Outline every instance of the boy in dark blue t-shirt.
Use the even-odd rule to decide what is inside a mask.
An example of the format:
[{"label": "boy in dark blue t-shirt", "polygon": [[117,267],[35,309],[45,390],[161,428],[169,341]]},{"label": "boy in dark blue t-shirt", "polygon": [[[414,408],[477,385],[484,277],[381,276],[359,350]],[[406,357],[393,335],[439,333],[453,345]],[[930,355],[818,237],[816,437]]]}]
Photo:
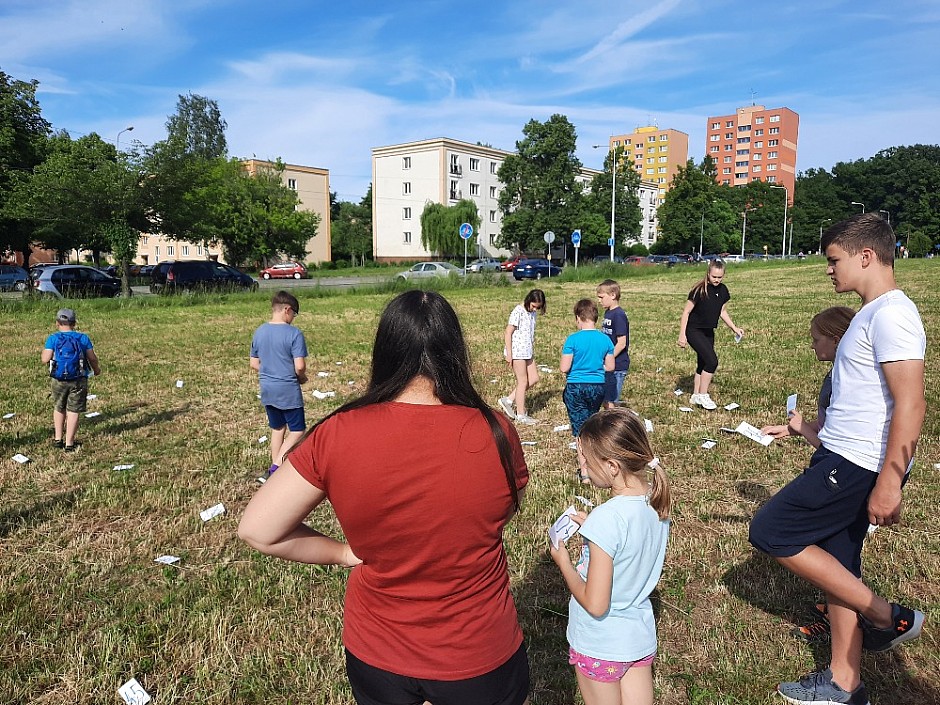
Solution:
[{"label": "boy in dark blue t-shirt", "polygon": [[604,401],[606,408],[613,408],[619,400],[630,362],[629,351],[629,322],[626,314],[619,304],[621,292],[619,284],[611,279],[606,279],[596,289],[598,301],[605,308],[601,331],[609,337],[614,347],[615,365],[614,369],[606,373]]}]

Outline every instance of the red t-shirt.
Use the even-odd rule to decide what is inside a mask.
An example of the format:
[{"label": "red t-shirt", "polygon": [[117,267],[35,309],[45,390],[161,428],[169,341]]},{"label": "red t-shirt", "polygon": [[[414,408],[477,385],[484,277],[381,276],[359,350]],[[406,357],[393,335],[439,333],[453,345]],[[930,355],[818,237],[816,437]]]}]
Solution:
[{"label": "red t-shirt", "polygon": [[[348,650],[367,664],[402,675],[432,680],[460,680],[490,672],[510,658],[523,641],[510,591],[506,557],[501,534],[512,509],[512,500],[490,427],[478,409],[453,405],[431,406],[389,402],[341,413],[320,425],[289,458],[304,479],[326,492],[351,548],[364,563],[350,571],[345,599],[343,641]],[[497,415],[510,440],[518,489],[527,485],[528,473],[520,442],[511,423]]]}]

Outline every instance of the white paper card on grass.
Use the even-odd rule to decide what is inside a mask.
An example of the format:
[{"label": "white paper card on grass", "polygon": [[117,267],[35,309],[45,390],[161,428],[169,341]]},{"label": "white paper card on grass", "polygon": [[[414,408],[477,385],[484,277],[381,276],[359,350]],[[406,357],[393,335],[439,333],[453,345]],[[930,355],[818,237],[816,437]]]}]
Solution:
[{"label": "white paper card on grass", "polygon": [[86,398],[88,400],[94,400],[98,398],[97,395],[98,394],[88,394]]},{"label": "white paper card on grass", "polygon": [[554,432],[562,432],[570,430],[570,425],[568,424],[564,424],[556,426],[553,429]]},{"label": "white paper card on grass", "polygon": [[646,433],[652,433],[654,429],[654,426],[650,419],[644,419]]},{"label": "white paper card on grass", "polygon": [[593,502],[587,498],[576,494],[575,498],[583,505],[588,508],[594,507]]},{"label": "white paper card on grass", "polygon": [[787,397],[786,406],[787,417],[791,416],[796,412],[798,394],[792,394]]},{"label": "white paper card on grass", "polygon": [[14,417],[16,415],[15,412],[11,412],[3,415],[2,419],[10,419]]},{"label": "white paper card on grass", "polygon": [[706,440],[702,443],[701,448],[706,449],[710,449],[716,446],[718,444],[713,440]]},{"label": "white paper card on grass", "polygon": [[579,526],[572,518],[576,513],[575,507],[571,504],[565,511],[553,524],[549,530],[549,537],[553,546],[557,549],[562,542],[566,541],[578,531]]},{"label": "white paper card on grass", "polygon": [[161,555],[155,559],[155,562],[160,564],[167,565],[173,565],[177,563],[181,560],[180,557],[169,555]]},{"label": "white paper card on grass", "polygon": [[201,519],[205,522],[210,520],[215,517],[225,513],[225,508],[223,504],[219,503],[200,512]]},{"label": "white paper card on grass", "polygon": [[746,422],[742,422],[736,429],[736,432],[762,445],[767,446],[774,440],[772,436],[761,433],[759,429],[752,425]]},{"label": "white paper card on grass", "polygon": [[20,464],[24,464],[30,462],[30,458],[20,453],[16,453],[11,459],[16,462]]},{"label": "white paper card on grass", "polygon": [[311,395],[320,400],[335,396],[335,392],[332,391],[322,392],[316,389],[311,392]]},{"label": "white paper card on grass", "polygon": [[675,396],[680,397],[683,395],[683,391],[680,389],[675,389],[673,393],[674,393]]},{"label": "white paper card on grass", "polygon": [[96,412],[89,412],[85,414],[86,419],[87,418],[93,418],[97,417],[101,415],[101,412],[94,411]]},{"label": "white paper card on grass", "polygon": [[329,376],[330,374],[329,372],[323,371],[318,371],[317,376],[321,378],[325,378]]},{"label": "white paper card on grass", "polygon": [[535,441],[522,441],[520,442],[522,446],[533,446],[537,445]]},{"label": "white paper card on grass", "polygon": [[118,464],[113,467],[113,471],[124,471],[133,469],[136,466],[133,464]]},{"label": "white paper card on grass", "polygon": [[734,402],[724,405],[724,409],[728,411],[731,411],[739,408],[739,404]]},{"label": "white paper card on grass", "polygon": [[177,380],[176,383],[176,387],[178,388],[182,388],[184,385],[184,381],[182,380]]},{"label": "white paper card on grass", "polygon": [[146,705],[151,701],[151,697],[135,678],[131,678],[118,689],[118,693],[127,705]]},{"label": "white paper card on grass", "polygon": [[688,413],[693,412],[693,409],[689,407],[685,406],[681,406],[677,409],[681,412]]},{"label": "white paper card on grass", "polygon": [[267,436],[263,436],[259,438],[258,439],[258,443],[261,444],[265,443],[268,439],[267,440]]}]

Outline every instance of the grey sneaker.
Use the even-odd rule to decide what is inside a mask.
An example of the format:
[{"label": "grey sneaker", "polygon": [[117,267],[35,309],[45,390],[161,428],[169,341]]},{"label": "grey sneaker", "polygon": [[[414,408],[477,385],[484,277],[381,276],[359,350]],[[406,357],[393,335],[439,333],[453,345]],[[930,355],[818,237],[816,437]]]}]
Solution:
[{"label": "grey sneaker", "polygon": [[508,397],[503,397],[498,400],[499,405],[505,414],[511,419],[515,419],[516,415],[513,410],[513,404],[512,400]]},{"label": "grey sneaker", "polygon": [[799,705],[829,705],[833,704],[854,705],[870,705],[865,686],[862,682],[854,691],[850,692],[844,690],[832,681],[832,672],[828,668],[823,671],[811,673],[804,676],[797,682],[785,682],[778,685],[777,691],[787,702]]},{"label": "grey sneaker", "polygon": [[515,417],[516,422],[520,423],[524,425],[535,425],[539,422],[537,420],[531,417],[526,414],[516,414]]},{"label": "grey sneaker", "polygon": [[892,626],[884,629],[876,627],[861,615],[858,616],[859,623],[863,631],[863,646],[867,651],[874,652],[887,651],[904,642],[915,639],[920,635],[924,619],[923,613],[892,602]]},{"label": "grey sneaker", "polygon": [[717,404],[713,401],[707,393],[702,394],[698,394],[698,399],[694,402],[701,406],[707,410],[714,410],[717,408]]}]

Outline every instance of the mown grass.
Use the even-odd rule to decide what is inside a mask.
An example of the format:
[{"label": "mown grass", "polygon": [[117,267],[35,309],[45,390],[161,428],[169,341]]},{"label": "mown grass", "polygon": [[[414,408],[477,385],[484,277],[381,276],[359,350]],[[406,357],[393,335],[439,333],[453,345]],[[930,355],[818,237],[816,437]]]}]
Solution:
[{"label": "mown grass", "polygon": [[[68,457],[49,445],[51,423],[47,383],[38,355],[59,302],[3,301],[1,413],[17,413],[0,424],[0,703],[115,703],[117,686],[134,675],[159,703],[349,703],[340,638],[344,570],[293,565],[261,556],[237,541],[234,528],[269,459],[259,437],[269,434],[246,358],[251,331],[267,317],[268,294],[238,295],[75,302],[81,328],[92,336],[105,373],[90,382],[99,418],[82,420],[80,452]],[[719,403],[739,402],[739,411],[681,413],[673,389],[688,389],[695,358],[675,345],[678,318],[687,291],[702,274],[701,267],[619,269],[631,326],[632,366],[625,395],[635,409],[654,423],[653,444],[673,478],[676,500],[673,532],[657,602],[661,645],[655,678],[659,703],[772,703],[774,685],[827,662],[828,649],[797,642],[789,634],[815,592],[753,552],[746,541],[748,521],[757,507],[803,466],[809,448],[793,440],[763,447],[737,436],[719,435],[718,426],[780,421],[786,395],[796,391],[808,414],[825,369],[808,350],[808,321],[821,307],[855,300],[834,295],[819,263],[744,264],[728,269],[732,316],[748,333],[738,346],[725,328],[718,331],[720,367],[712,392]],[[531,394],[530,408],[542,424],[521,430],[532,476],[525,506],[506,531],[514,591],[533,666],[534,705],[578,702],[564,637],[567,594],[544,550],[548,525],[584,489],[572,482],[574,463],[568,436],[551,429],[566,421],[557,366],[561,342],[572,329],[570,307],[608,273],[582,269],[575,280],[541,280],[549,305],[537,331],[537,361],[554,369]],[[934,463],[940,461],[940,415],[937,410],[940,309],[932,261],[900,261],[897,278],[920,307],[928,331],[928,412],[915,473],[906,490],[904,524],[876,532],[865,547],[866,579],[879,590],[928,612],[924,637],[894,653],[864,656],[865,679],[878,705],[940,702],[940,651],[935,626],[940,607],[940,540],[932,525],[940,494]],[[320,416],[364,388],[377,316],[400,284],[344,295],[298,289],[303,311],[297,322],[307,336],[313,375],[307,390],[308,419]],[[506,316],[531,285],[438,282],[461,316],[471,346],[477,384],[493,404],[511,383],[500,353]],[[339,531],[328,505],[311,515],[311,522],[324,531]],[[227,514],[203,524],[197,513],[221,500]],[[166,553],[181,556],[179,567],[162,567],[153,558]],[[308,395],[313,388],[336,391],[336,398],[319,401]],[[17,451],[33,458],[25,467],[8,460]],[[720,441],[712,451],[698,447],[706,436]],[[133,471],[112,471],[119,463],[135,463]]]}]

